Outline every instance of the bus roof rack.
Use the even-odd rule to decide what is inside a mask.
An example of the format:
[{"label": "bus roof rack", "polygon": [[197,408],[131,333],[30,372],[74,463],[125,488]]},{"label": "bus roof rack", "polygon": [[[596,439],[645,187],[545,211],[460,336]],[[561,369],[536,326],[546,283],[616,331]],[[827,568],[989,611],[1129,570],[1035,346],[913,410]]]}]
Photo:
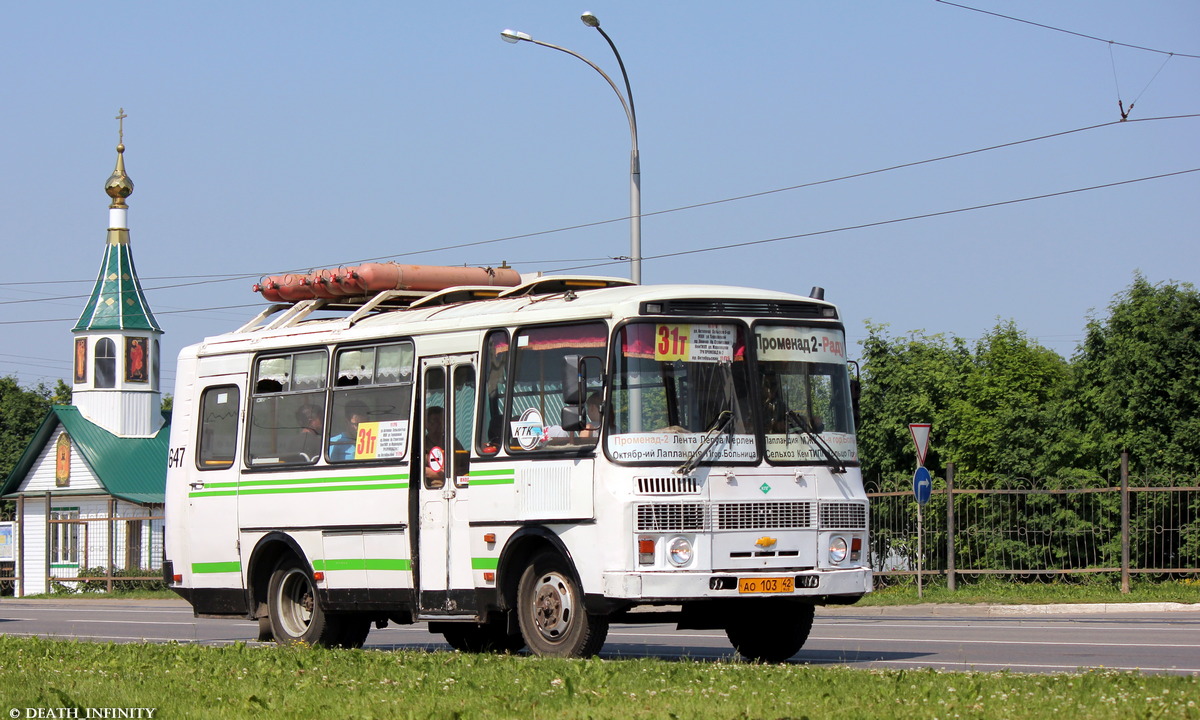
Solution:
[{"label": "bus roof rack", "polygon": [[628,279],[602,276],[547,276],[536,278],[515,287],[509,288],[500,293],[500,297],[514,297],[532,295],[554,294],[563,292],[614,287],[632,286],[637,284]]},{"label": "bus roof rack", "polygon": [[414,300],[408,306],[412,308],[448,305],[479,300],[493,299],[500,296],[507,288],[495,286],[460,286],[444,289]]},{"label": "bus roof rack", "polygon": [[598,276],[547,276],[536,278],[515,287],[475,285],[454,286],[434,291],[400,290],[384,290],[368,295],[351,296],[334,298],[312,298],[272,304],[234,332],[239,333],[276,329],[294,326],[319,310],[350,313],[345,319],[351,326],[374,312],[433,307],[500,298],[528,297],[604,288],[631,286],[637,284],[627,279]]}]

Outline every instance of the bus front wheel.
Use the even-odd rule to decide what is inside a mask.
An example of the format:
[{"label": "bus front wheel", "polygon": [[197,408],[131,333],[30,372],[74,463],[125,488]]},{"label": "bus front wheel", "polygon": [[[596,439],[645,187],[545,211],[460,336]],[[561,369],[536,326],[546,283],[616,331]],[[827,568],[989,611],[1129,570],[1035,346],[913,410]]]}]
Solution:
[{"label": "bus front wheel", "polygon": [[557,553],[548,551],[535,556],[523,573],[518,584],[518,618],[522,634],[530,651],[539,656],[570,657],[589,657],[595,655],[603,645],[608,631],[607,617],[588,614],[584,607],[582,590],[569,563]]},{"label": "bus front wheel", "polygon": [[750,601],[739,616],[731,619],[726,628],[726,634],[734,648],[744,659],[757,662],[775,663],[784,662],[796,654],[806,642],[813,623],[815,609],[813,605],[790,602]]}]

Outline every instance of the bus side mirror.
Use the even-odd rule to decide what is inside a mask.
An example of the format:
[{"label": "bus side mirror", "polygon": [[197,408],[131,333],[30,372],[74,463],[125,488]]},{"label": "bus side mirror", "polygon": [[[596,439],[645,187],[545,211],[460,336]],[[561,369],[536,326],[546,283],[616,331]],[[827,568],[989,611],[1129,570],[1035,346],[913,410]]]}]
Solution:
[{"label": "bus side mirror", "polygon": [[565,406],[582,406],[584,401],[583,392],[585,380],[584,372],[586,368],[584,356],[579,355],[566,355],[564,359],[563,386],[563,401]]},{"label": "bus side mirror", "polygon": [[563,380],[563,399],[564,405],[562,409],[559,423],[564,431],[572,432],[581,430],[586,427],[586,417],[584,408],[586,379],[586,360],[584,356],[578,355],[568,355],[564,357]]},{"label": "bus side mirror", "polygon": [[860,404],[861,390],[860,369],[858,363],[850,360],[847,364],[853,366],[855,375],[850,378],[850,391],[853,419],[856,433],[861,425],[861,415]]}]

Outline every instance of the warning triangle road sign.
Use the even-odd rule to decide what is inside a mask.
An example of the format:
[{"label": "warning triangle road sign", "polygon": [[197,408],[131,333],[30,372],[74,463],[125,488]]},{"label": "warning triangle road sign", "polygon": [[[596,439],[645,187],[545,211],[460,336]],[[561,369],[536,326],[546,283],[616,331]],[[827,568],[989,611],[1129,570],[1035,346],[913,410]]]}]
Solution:
[{"label": "warning triangle road sign", "polygon": [[924,466],[929,444],[931,425],[930,423],[913,423],[908,425],[916,450],[918,462],[918,466]]}]

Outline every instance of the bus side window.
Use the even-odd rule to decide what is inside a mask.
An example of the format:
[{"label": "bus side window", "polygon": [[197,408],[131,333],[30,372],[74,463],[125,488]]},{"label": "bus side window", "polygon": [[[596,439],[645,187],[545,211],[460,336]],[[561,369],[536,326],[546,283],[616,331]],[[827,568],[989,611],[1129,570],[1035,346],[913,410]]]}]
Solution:
[{"label": "bus side window", "polygon": [[325,417],[328,356],[324,349],[269,357],[260,357],[256,363],[254,393],[249,411],[247,463],[252,466],[261,466],[315,463],[320,456],[327,430]]},{"label": "bus side window", "polygon": [[372,346],[358,346],[339,350],[335,358],[330,418],[331,426],[326,447],[326,458],[329,463],[399,460],[407,455],[407,442],[394,442],[395,437],[407,437],[411,404],[414,354],[411,342]]},{"label": "bus side window", "polygon": [[454,369],[453,378],[454,406],[453,405],[454,461],[452,472],[456,482],[469,474],[469,451],[475,404],[475,369],[470,365],[459,365]]},{"label": "bus side window", "polygon": [[237,426],[240,409],[240,392],[236,386],[207,387],[201,398],[200,423],[196,459],[198,470],[224,469],[232,466],[236,453]]},{"label": "bus side window", "polygon": [[499,454],[504,438],[504,405],[508,382],[509,336],[505,330],[492,330],[487,336],[484,343],[482,370],[482,383],[483,391],[479,398],[479,419],[477,449],[481,456],[487,457]]},{"label": "bus side window", "polygon": [[[607,345],[607,327],[598,321],[577,324],[534,326],[521,329],[514,337],[515,355],[508,410],[508,452],[514,454],[529,451],[561,452],[578,450],[578,438],[561,426],[560,421],[564,404],[563,370],[566,355],[603,356]],[[590,381],[586,389],[589,394],[599,389],[599,372],[594,387]],[[582,444],[591,445],[595,442],[585,438]]]}]

